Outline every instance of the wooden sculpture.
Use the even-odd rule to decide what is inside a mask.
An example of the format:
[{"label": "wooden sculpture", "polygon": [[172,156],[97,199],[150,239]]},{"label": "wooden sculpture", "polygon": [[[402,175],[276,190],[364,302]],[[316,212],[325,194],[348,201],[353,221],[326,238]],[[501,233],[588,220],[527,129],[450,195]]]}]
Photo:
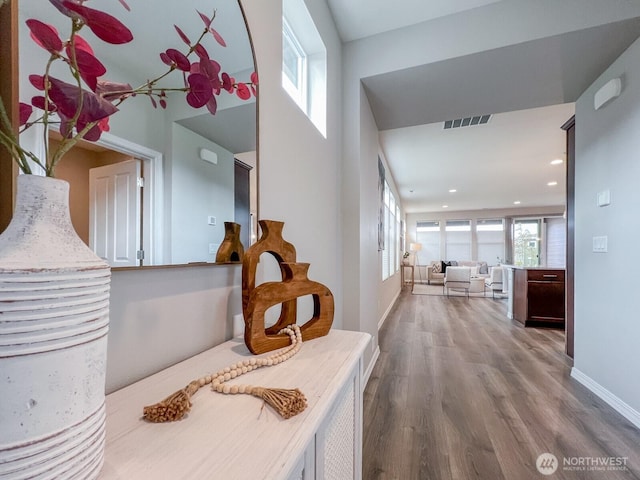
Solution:
[{"label": "wooden sculpture", "polygon": [[296,302],[297,298],[310,294],[313,298],[314,309],[312,318],[300,327],[303,340],[307,340],[323,336],[328,334],[333,320],[334,310],[334,300],[331,291],[323,284],[309,280],[307,276],[309,263],[280,263],[285,276],[282,282],[266,282],[255,288],[250,294],[245,322],[245,342],[252,353],[259,354],[288,346],[290,342],[287,335],[269,334],[265,327],[265,312],[271,307],[278,304],[288,302]]},{"label": "wooden sculpture", "polygon": [[[250,294],[255,287],[256,272],[260,257],[264,253],[270,253],[280,265],[284,262],[296,262],[296,250],[292,244],[284,240],[282,234],[284,222],[269,220],[260,220],[261,236],[257,242],[248,249],[243,258],[242,279],[242,302],[244,318],[248,319],[247,310]],[[269,328],[269,334],[276,333],[287,326],[296,323],[297,309],[297,302],[293,300],[282,304],[280,316],[276,324]],[[285,274],[281,267],[282,280],[284,280]]]},{"label": "wooden sculpture", "polygon": [[[243,260],[242,287],[243,310],[245,322],[245,342],[251,353],[258,354],[285,347],[289,344],[288,336],[277,333],[288,325],[296,324],[297,310],[297,298],[310,295],[313,299],[313,317],[301,326],[302,337],[305,341],[328,334],[333,321],[334,311],[334,300],[331,291],[323,284],[307,279],[309,263],[296,263],[295,258],[296,254],[294,246],[282,238],[283,222],[263,220],[259,222],[263,232],[259,241],[248,249]],[[282,281],[267,282],[255,287],[255,279],[257,264],[262,253],[271,253],[279,263],[282,277]],[[265,329],[265,313],[270,307],[281,304],[281,315],[273,326]]]},{"label": "wooden sculpture", "polygon": [[220,263],[239,262],[243,260],[244,252],[244,248],[240,240],[240,233],[241,225],[233,222],[224,222],[225,228],[225,235],[216,255],[216,263]]}]

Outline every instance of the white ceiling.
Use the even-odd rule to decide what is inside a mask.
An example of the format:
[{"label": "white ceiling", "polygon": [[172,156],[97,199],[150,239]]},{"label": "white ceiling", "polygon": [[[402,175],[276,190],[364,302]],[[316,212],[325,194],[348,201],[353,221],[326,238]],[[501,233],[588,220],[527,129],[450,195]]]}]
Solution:
[{"label": "white ceiling", "polygon": [[[399,189],[407,212],[422,212],[455,211],[514,207],[514,201],[520,201],[520,207],[562,205],[564,201],[565,165],[551,166],[550,161],[559,158],[565,160],[565,132],[560,128],[574,113],[573,103],[493,115],[488,124],[444,130],[442,122],[382,131],[379,137],[385,156],[394,160],[391,167],[395,182]],[[557,186],[546,186],[550,181],[557,181]],[[449,189],[457,189],[456,193],[449,193]]]},{"label": "white ceiling", "polygon": [[[549,161],[565,156],[565,136],[560,127],[572,116],[576,99],[640,34],[640,18],[629,20],[487,51],[361,79],[380,133],[380,144],[398,188],[402,203],[407,212],[435,212],[515,207],[513,201],[520,201],[520,207],[563,205],[565,197],[563,167],[550,167]],[[501,8],[495,1],[444,0],[440,1],[402,0],[387,3],[380,0],[327,0],[344,41],[361,38],[446,15],[453,15],[472,8]],[[494,114],[488,125],[443,131],[443,121],[481,114]],[[559,184],[552,188],[545,185],[554,179]],[[453,188],[458,190],[454,195],[447,191]]]},{"label": "white ceiling", "polygon": [[498,2],[500,0],[404,0],[400,1],[376,0],[327,0],[333,15],[342,39],[345,42],[362,38],[460,12]]}]

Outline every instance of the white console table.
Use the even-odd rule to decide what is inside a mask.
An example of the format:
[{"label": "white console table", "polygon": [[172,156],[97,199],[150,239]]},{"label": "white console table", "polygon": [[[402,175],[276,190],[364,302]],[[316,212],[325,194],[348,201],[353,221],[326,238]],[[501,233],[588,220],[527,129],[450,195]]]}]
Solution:
[{"label": "white console table", "polygon": [[251,356],[242,339],[238,337],[107,396],[107,430],[105,460],[100,480],[192,479],[277,480],[361,479],[362,473],[362,355],[371,337],[367,333],[332,330],[327,336],[305,342],[297,355],[276,367],[265,367],[246,374],[231,382],[278,388],[298,388],[307,396],[308,408],[295,417],[285,420],[258,398],[247,395],[225,395],[213,392],[205,385],[192,398],[193,407],[187,417],[177,422],[158,424],[148,423],[141,418],[143,406],[156,403],[193,380]]}]

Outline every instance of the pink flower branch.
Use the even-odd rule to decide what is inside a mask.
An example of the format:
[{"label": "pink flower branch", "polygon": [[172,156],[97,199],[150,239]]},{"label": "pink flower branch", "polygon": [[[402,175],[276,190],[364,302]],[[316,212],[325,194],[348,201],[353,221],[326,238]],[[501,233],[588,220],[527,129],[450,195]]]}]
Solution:
[{"label": "pink flower branch", "polygon": [[[30,19],[26,21],[33,40],[50,54],[43,76],[31,75],[29,79],[34,87],[44,93],[31,99],[31,104],[20,103],[20,125],[23,131],[36,124],[44,124],[45,145],[48,150],[49,126],[58,123],[62,140],[54,153],[46,151],[46,159],[38,159],[20,146],[14,134],[2,103],[0,101],[0,142],[10,150],[22,171],[31,174],[28,159],[43,167],[49,177],[54,175],[55,167],[65,154],[81,140],[97,141],[103,131],[108,130],[108,119],[118,111],[118,106],[127,99],[137,95],[147,95],[155,107],[167,108],[166,95],[170,92],[184,92],[187,103],[194,108],[206,107],[212,115],[217,111],[217,97],[224,90],[246,100],[257,95],[257,75],[252,73],[250,82],[238,82],[221,69],[220,64],[212,59],[202,42],[209,33],[220,46],[226,46],[224,40],[212,26],[216,11],[211,17],[197,12],[206,26],[193,44],[181,28],[173,25],[179,37],[188,47],[186,54],[172,48],[160,53],[160,60],[169,67],[166,72],[136,88],[126,83],[116,83],[101,79],[107,70],[95,55],[92,48],[78,33],[86,26],[101,40],[111,44],[125,44],[134,39],[131,31],[115,17],[85,6],[86,0],[48,0],[72,22],[69,40],[63,41],[54,27],[38,20]],[[50,75],[51,66],[56,60],[67,64],[73,83],[68,83]],[[168,88],[158,86],[159,82],[176,70],[182,71],[184,86]],[[42,115],[29,122],[34,107],[43,111]],[[124,0],[119,0],[125,9],[130,9]],[[193,53],[197,56],[197,61],[189,60]]]}]

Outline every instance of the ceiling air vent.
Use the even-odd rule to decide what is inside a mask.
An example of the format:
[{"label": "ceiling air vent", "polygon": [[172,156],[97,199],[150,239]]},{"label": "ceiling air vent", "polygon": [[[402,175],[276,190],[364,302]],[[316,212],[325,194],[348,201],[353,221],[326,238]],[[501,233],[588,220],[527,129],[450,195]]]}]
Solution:
[{"label": "ceiling air vent", "polygon": [[472,126],[481,125],[488,123],[492,115],[481,115],[475,116],[462,118],[453,120],[448,120],[444,122],[444,129],[448,129],[464,127]]}]

